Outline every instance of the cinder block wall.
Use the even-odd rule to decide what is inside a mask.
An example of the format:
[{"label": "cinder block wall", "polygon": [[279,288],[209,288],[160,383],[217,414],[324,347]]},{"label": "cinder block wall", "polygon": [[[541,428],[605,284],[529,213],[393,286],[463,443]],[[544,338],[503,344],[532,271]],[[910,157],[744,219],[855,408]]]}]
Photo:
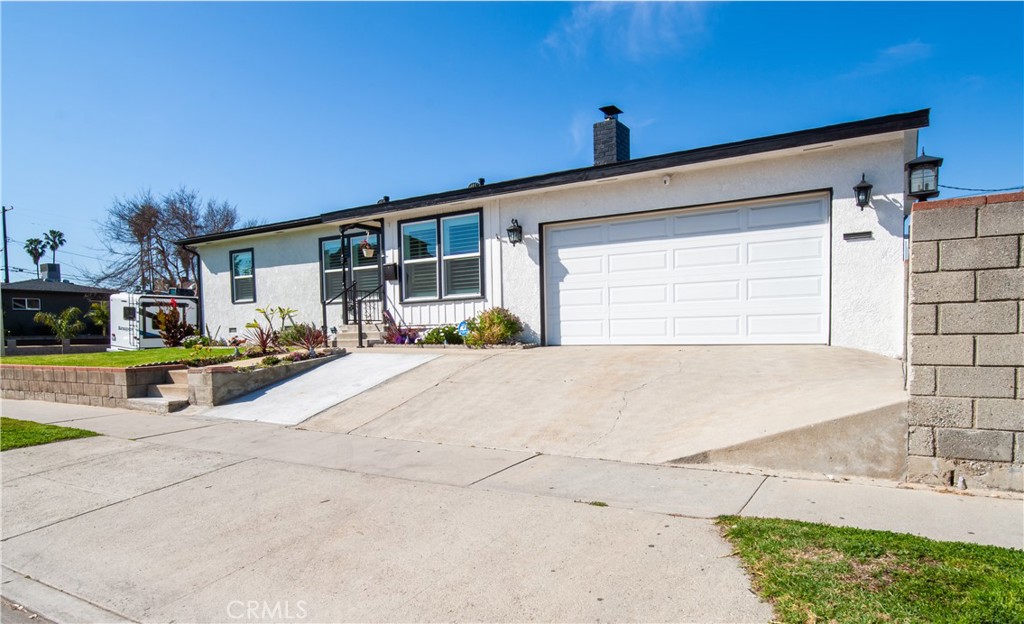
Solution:
[{"label": "cinder block wall", "polygon": [[908,481],[954,485],[963,477],[968,487],[985,487],[1023,491],[1024,485],[1024,272],[1022,240],[1024,232],[1024,192],[918,203],[913,206],[911,225],[909,339],[909,392]]},{"label": "cinder block wall", "polygon": [[0,398],[19,400],[35,400],[106,407],[124,407],[128,405],[127,399],[147,396],[148,385],[169,382],[168,371],[185,367],[181,365],[148,366],[133,368],[78,367],[16,365],[2,364],[0,368]]}]

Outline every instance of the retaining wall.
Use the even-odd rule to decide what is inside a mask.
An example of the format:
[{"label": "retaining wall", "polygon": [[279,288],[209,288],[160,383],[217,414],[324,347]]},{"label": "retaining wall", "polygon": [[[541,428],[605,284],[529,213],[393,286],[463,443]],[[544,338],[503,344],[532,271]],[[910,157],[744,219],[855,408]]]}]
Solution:
[{"label": "retaining wall", "polygon": [[127,368],[43,366],[2,364],[0,368],[0,396],[6,399],[25,400],[38,400],[65,403],[109,407],[128,407],[127,399],[147,396],[148,386],[154,384],[169,383],[169,370],[186,368],[182,365],[168,365]]},{"label": "retaining wall", "polygon": [[1024,192],[917,203],[912,207],[909,305],[908,388],[910,395],[908,453],[908,481],[959,486],[961,477],[966,485],[1024,491],[1024,295]]}]

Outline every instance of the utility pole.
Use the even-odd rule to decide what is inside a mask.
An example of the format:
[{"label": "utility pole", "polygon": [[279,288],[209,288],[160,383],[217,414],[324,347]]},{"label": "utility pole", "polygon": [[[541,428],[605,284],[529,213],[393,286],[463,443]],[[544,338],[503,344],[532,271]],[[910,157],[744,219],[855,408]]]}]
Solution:
[{"label": "utility pole", "polygon": [[2,226],[3,246],[4,268],[4,284],[10,283],[9,274],[9,265],[8,254],[9,240],[7,236],[6,215],[8,211],[13,211],[14,207],[10,207],[2,206]]}]

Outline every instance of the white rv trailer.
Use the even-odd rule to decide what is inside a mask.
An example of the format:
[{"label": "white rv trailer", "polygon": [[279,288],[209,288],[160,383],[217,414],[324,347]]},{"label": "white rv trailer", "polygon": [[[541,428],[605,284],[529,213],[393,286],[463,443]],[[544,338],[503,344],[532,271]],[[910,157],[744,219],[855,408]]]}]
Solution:
[{"label": "white rv trailer", "polygon": [[161,308],[170,308],[173,299],[176,303],[183,319],[195,326],[198,316],[198,301],[197,297],[166,294],[146,294],[122,292],[110,296],[110,351],[134,350],[163,347],[164,343],[154,325],[156,316]]}]

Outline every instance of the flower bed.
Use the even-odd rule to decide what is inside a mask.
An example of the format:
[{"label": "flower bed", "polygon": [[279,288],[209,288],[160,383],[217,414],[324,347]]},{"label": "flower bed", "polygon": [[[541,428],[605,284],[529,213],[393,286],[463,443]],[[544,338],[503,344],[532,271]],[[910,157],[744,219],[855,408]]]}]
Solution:
[{"label": "flower bed", "polygon": [[339,358],[347,354],[347,350],[341,349],[340,351],[324,354],[316,358],[291,362],[284,360],[274,366],[263,366],[259,365],[243,366],[221,365],[190,369],[188,377],[189,393],[189,400],[192,405],[209,406],[220,405],[238,397],[288,378],[302,373]]}]

